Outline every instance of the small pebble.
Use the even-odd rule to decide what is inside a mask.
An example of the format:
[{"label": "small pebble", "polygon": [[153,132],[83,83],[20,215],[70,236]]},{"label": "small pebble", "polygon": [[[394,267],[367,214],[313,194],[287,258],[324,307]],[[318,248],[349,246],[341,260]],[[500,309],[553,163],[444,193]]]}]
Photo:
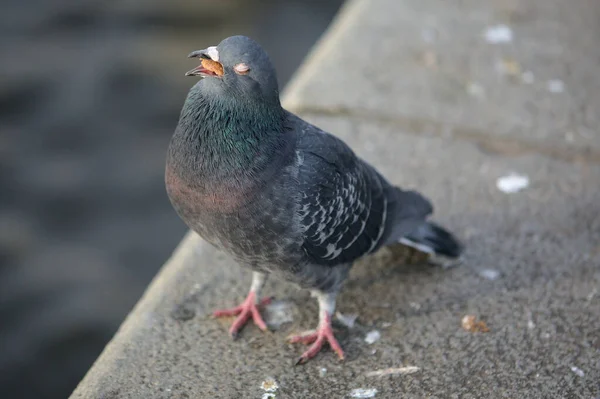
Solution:
[{"label": "small pebble", "polygon": [[497,179],[496,184],[497,188],[501,191],[505,193],[515,193],[521,191],[529,186],[529,179],[527,176],[514,173],[501,177]]},{"label": "small pebble", "polygon": [[477,321],[475,315],[465,315],[461,321],[462,328],[468,331],[473,333],[480,332],[488,332],[490,331],[488,327],[485,322],[481,321]]},{"label": "small pebble", "polygon": [[353,398],[359,399],[363,399],[374,398],[377,393],[377,389],[371,388],[373,389],[358,388],[360,389],[355,389],[350,392],[350,396]]},{"label": "small pebble", "polygon": [[264,391],[269,392],[275,392],[277,391],[279,387],[276,381],[272,378],[267,379],[261,383],[261,387]]},{"label": "small pebble", "polygon": [[512,42],[513,38],[513,32],[509,26],[502,24],[497,25],[493,26],[487,28],[484,33],[484,37],[486,41],[492,44],[496,44]]},{"label": "small pebble", "polygon": [[577,375],[580,377],[584,377],[585,374],[582,370],[575,366],[571,366],[571,370]]},{"label": "small pebble", "polygon": [[370,345],[377,341],[381,338],[381,335],[379,331],[375,330],[374,330],[370,332],[365,336],[365,342]]},{"label": "small pebble", "polygon": [[320,368],[319,371],[319,376],[321,377],[325,377],[327,373],[327,368]]},{"label": "small pebble", "polygon": [[498,270],[492,269],[483,269],[478,271],[478,274],[485,279],[493,281],[498,279],[499,278],[501,274]]}]

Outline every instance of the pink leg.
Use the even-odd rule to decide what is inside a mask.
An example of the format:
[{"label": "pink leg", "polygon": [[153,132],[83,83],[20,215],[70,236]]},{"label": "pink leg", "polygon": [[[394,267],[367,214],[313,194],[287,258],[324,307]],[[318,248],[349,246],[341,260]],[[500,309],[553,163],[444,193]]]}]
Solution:
[{"label": "pink leg", "polygon": [[257,301],[257,293],[263,285],[265,278],[263,274],[254,272],[253,277],[252,286],[248,295],[244,301],[238,306],[233,308],[221,310],[217,310],[212,313],[216,317],[224,317],[237,316],[234,322],[229,329],[229,333],[233,339],[237,337],[239,330],[252,318],[253,322],[263,331],[267,331],[267,326],[260,314],[259,308],[268,304],[273,300],[270,296]]},{"label": "pink leg", "polygon": [[331,325],[331,319],[330,315],[326,313],[324,318],[321,321],[316,331],[311,331],[298,335],[292,336],[289,338],[291,343],[295,343],[312,344],[307,351],[305,351],[295,364],[300,364],[304,363],[315,356],[322,348],[326,341],[338,356],[340,360],[344,360],[344,353],[341,347],[335,337]]},{"label": "pink leg", "polygon": [[320,315],[319,325],[316,330],[289,337],[290,343],[295,343],[312,344],[309,348],[298,360],[296,364],[300,364],[304,363],[315,356],[322,348],[326,341],[342,361],[344,358],[344,353],[341,347],[335,337],[331,325],[331,316],[335,309],[335,293],[326,293],[319,291],[313,291],[313,295],[317,297],[319,303]]}]

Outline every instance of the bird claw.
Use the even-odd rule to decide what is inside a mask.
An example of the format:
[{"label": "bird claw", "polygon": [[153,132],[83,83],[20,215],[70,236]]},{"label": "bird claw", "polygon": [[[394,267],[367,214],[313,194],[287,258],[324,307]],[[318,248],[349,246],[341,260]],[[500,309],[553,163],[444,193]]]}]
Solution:
[{"label": "bird claw", "polygon": [[239,332],[244,325],[252,318],[254,324],[263,331],[268,331],[268,328],[261,315],[260,316],[259,308],[269,304],[274,299],[271,297],[266,297],[260,300],[258,304],[256,302],[256,295],[252,290],[242,304],[231,309],[217,310],[213,312],[213,317],[226,317],[237,316],[230,328],[229,331],[230,336],[235,340],[239,336]]},{"label": "bird claw", "polygon": [[340,360],[344,360],[344,352],[336,339],[332,330],[330,316],[329,315],[323,320],[322,320],[317,330],[313,330],[297,335],[291,336],[288,338],[291,343],[313,344],[300,357],[296,362],[295,365],[303,364],[304,363],[315,356],[322,348],[326,341],[332,349],[338,356]]}]

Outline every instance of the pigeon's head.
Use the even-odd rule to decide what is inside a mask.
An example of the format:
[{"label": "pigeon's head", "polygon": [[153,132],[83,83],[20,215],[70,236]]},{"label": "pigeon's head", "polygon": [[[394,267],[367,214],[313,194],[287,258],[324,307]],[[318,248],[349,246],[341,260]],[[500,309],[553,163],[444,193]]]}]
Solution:
[{"label": "pigeon's head", "polygon": [[267,54],[256,41],[244,36],[233,36],[223,40],[219,45],[210,47],[190,53],[187,57],[194,58],[200,58],[201,62],[199,66],[187,72],[185,76],[200,76],[203,80],[197,84],[206,96],[225,96],[234,99],[244,98],[252,100],[260,100],[279,103],[279,96],[277,79],[275,71]]}]

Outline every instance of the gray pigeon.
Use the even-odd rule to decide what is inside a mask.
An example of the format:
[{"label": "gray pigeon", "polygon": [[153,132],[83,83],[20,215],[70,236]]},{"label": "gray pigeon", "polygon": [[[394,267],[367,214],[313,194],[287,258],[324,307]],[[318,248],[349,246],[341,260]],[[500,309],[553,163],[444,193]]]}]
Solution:
[{"label": "gray pigeon", "polygon": [[254,271],[248,297],[234,309],[215,311],[215,316],[237,316],[229,331],[234,338],[250,317],[261,330],[268,329],[258,310],[270,300],[260,298],[260,292],[268,275],[274,275],[310,290],[320,305],[318,329],[290,338],[292,342],[312,344],[297,362],[302,363],[315,356],[326,341],[342,360],[344,354],[332,331],[331,318],[335,310],[336,296],[354,261],[387,245],[401,243],[429,253],[455,258],[461,254],[461,246],[452,234],[426,219],[433,212],[430,202],[419,193],[394,187],[371,166],[359,158],[343,141],[281,108],[276,73],[265,51],[253,40],[243,35],[224,39],[218,46],[192,52],[189,57],[201,58],[201,64],[185,74],[202,78],[189,92],[168,150],[165,179],[168,195],[177,213],[189,227],[214,246],[230,255],[240,264]]}]

